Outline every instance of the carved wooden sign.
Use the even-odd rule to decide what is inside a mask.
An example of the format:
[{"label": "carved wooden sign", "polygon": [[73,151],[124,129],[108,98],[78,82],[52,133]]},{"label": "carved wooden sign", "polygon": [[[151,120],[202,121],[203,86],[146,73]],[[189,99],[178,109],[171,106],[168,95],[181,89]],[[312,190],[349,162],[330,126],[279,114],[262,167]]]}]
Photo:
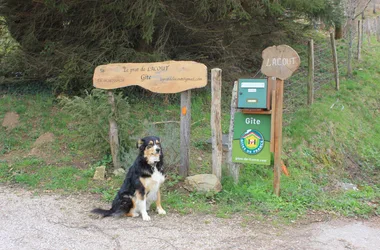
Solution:
[{"label": "carved wooden sign", "polygon": [[267,76],[276,77],[282,80],[289,78],[293,73],[293,72],[297,70],[300,64],[300,58],[297,52],[288,45],[281,45],[277,46],[272,46],[265,49],[262,53],[263,62],[261,69],[262,73]]},{"label": "carved wooden sign", "polygon": [[163,61],[165,62],[143,63],[119,63],[96,66],[93,77],[93,83],[94,87],[102,89],[114,89],[128,86],[137,85],[156,93],[176,93],[195,88],[205,87],[207,83],[207,67],[203,64],[192,61]]}]

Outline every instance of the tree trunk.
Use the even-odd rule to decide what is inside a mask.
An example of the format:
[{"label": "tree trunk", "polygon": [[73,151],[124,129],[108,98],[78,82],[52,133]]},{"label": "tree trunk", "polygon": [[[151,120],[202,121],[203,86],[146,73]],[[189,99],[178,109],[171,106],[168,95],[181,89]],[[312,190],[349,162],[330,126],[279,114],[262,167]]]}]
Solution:
[{"label": "tree trunk", "polygon": [[343,30],[341,25],[336,25],[335,28],[335,38],[336,40],[344,38],[343,37]]},{"label": "tree trunk", "polygon": [[108,96],[109,104],[111,105],[111,109],[112,115],[109,119],[109,136],[111,152],[113,163],[114,170],[121,168],[120,155],[120,151],[119,136],[118,127],[117,123],[114,118],[115,117],[116,109],[115,99],[112,90],[108,90]]},{"label": "tree trunk", "polygon": [[373,4],[373,14],[374,14],[378,13],[376,11],[376,0],[372,0]]}]

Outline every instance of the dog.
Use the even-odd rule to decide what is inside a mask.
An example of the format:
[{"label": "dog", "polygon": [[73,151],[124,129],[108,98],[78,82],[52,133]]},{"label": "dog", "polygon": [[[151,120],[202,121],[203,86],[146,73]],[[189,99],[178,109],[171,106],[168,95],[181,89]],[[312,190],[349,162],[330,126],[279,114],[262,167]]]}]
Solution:
[{"label": "dog", "polygon": [[157,213],[165,216],[166,212],[161,205],[161,201],[160,186],[164,183],[165,177],[163,165],[163,151],[162,151],[160,138],[155,136],[148,136],[137,141],[136,146],[139,150],[139,154],[133,164],[129,169],[125,179],[121,187],[113,201],[111,209],[107,210],[99,208],[92,210],[92,212],[103,216],[103,217],[124,215],[130,217],[137,217],[141,214],[143,220],[148,221],[151,219],[147,212],[149,210],[151,203],[155,201]]}]

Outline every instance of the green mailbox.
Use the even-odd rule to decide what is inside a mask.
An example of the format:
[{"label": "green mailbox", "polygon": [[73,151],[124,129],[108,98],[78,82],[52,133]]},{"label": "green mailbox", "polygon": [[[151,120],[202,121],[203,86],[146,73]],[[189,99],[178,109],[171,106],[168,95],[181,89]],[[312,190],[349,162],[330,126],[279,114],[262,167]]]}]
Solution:
[{"label": "green mailbox", "polygon": [[270,110],[269,99],[268,83],[267,79],[239,79],[238,86],[238,108],[247,109],[265,109]]}]

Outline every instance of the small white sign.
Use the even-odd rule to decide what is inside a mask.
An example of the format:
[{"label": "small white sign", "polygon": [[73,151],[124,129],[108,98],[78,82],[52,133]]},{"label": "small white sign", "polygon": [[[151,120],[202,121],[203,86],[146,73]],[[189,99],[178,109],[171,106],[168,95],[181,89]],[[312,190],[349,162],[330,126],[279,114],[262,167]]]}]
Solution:
[{"label": "small white sign", "polygon": [[264,88],[265,86],[265,82],[242,82],[241,84],[241,88]]},{"label": "small white sign", "polygon": [[257,103],[257,99],[248,99],[247,102],[250,103]]},{"label": "small white sign", "polygon": [[257,92],[257,89],[248,89],[249,94],[250,93],[254,93]]}]

